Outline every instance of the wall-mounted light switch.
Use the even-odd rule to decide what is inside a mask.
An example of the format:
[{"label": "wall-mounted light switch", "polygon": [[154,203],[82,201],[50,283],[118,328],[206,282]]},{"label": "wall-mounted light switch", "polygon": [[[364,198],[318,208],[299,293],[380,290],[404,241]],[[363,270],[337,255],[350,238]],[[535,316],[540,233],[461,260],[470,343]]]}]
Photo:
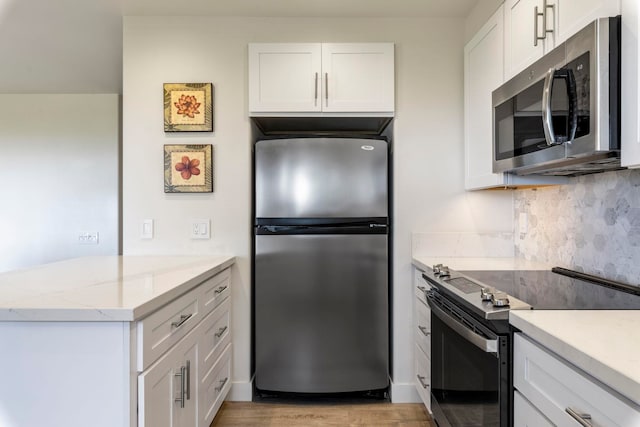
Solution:
[{"label": "wall-mounted light switch", "polygon": [[191,219],[191,230],[190,235],[191,239],[210,239],[210,219]]},{"label": "wall-mounted light switch", "polygon": [[141,233],[140,235],[141,239],[151,239],[153,238],[153,234],[154,228],[153,219],[145,219],[142,221],[141,228]]}]

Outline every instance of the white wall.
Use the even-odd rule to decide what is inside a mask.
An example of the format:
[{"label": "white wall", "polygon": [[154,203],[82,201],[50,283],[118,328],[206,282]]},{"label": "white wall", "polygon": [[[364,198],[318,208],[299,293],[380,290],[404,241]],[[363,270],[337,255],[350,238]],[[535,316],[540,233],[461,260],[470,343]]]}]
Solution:
[{"label": "white wall", "polygon": [[[118,184],[119,122],[119,95],[56,95],[0,94],[0,144],[2,151],[0,158],[0,180],[2,184],[2,202],[0,206],[0,272],[73,257],[89,255],[113,255],[118,253],[118,223],[119,207]],[[79,245],[78,234],[84,231],[98,231],[99,245]]]},{"label": "white wall", "polygon": [[[511,194],[507,192],[465,193],[463,189],[463,59],[464,21],[454,19],[354,19],[165,17],[126,17],[124,23],[123,118],[123,237],[125,254],[162,253],[232,253],[239,260],[233,271],[234,390],[242,389],[245,393],[232,391],[232,398],[247,398],[250,369],[250,258],[251,226],[251,154],[247,86],[247,42],[394,42],[396,46],[396,107],[394,157],[394,243],[393,364],[395,401],[417,399],[413,386],[411,259],[411,231],[513,231]],[[213,82],[215,89],[214,134],[164,134],[163,129],[162,86],[163,82]],[[214,145],[214,194],[163,194],[163,143],[209,143]],[[212,218],[212,240],[192,242],[188,235],[190,218]],[[152,240],[141,240],[139,236],[140,221],[152,217],[156,222],[156,237]]]}]

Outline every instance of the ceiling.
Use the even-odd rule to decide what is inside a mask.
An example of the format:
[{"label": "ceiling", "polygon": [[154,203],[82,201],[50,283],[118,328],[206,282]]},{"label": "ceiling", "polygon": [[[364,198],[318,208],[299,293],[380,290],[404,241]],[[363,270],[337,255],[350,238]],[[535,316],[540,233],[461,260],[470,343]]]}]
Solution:
[{"label": "ceiling", "polygon": [[0,0],[0,52],[4,63],[0,70],[0,93],[122,93],[122,15],[191,15],[271,17],[466,17],[479,0],[181,0]]}]

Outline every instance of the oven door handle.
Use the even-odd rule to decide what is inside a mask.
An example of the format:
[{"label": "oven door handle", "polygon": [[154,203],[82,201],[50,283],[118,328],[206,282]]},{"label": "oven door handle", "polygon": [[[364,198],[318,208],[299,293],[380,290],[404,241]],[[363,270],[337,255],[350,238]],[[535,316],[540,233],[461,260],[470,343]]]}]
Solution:
[{"label": "oven door handle", "polygon": [[498,353],[498,338],[495,334],[489,339],[474,332],[441,309],[441,308],[429,299],[428,302],[433,314],[437,316],[440,320],[456,332],[467,341],[473,344],[484,352],[497,355]]}]

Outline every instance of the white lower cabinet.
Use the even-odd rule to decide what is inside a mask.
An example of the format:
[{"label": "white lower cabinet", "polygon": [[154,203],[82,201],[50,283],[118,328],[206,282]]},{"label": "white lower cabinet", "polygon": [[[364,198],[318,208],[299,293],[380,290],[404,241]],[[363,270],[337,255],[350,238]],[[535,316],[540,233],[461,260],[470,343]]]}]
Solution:
[{"label": "white lower cabinet", "polygon": [[139,419],[139,426],[169,427],[184,426],[195,426],[197,404],[195,403],[199,393],[198,383],[194,380],[197,376],[198,367],[197,362],[198,343],[196,339],[199,327],[191,332],[143,373],[139,375],[138,387]]},{"label": "white lower cabinet", "polygon": [[514,386],[516,390],[514,397],[514,427],[555,425],[560,426],[627,427],[640,427],[640,411],[625,399],[576,368],[571,364],[522,334],[518,333],[514,335]]},{"label": "white lower cabinet", "polygon": [[514,393],[514,426],[527,427],[554,427],[554,425],[546,418],[529,402],[516,390]]},{"label": "white lower cabinet", "polygon": [[[151,319],[174,319],[174,322],[158,321],[158,328],[148,331],[158,338],[151,340],[147,349],[143,343],[141,359],[146,361],[145,354],[153,352],[161,343],[169,341],[172,334],[183,336],[155,361],[138,375],[138,427],[208,427],[230,389],[231,370],[230,300],[229,296],[230,276],[228,270],[214,277],[151,315]],[[197,314],[204,319],[179,333],[181,328],[189,326],[189,321]],[[146,344],[143,335],[138,339]],[[164,324],[170,324],[171,328],[164,328]],[[138,325],[145,325],[145,318]],[[156,332],[161,328],[165,333]]]},{"label": "white lower cabinet", "polygon": [[431,389],[431,313],[424,292],[430,289],[430,285],[422,278],[422,271],[414,268],[414,309],[413,313],[414,323],[413,327],[414,331],[414,377],[416,389],[421,399],[429,411],[431,411],[430,397]]}]

